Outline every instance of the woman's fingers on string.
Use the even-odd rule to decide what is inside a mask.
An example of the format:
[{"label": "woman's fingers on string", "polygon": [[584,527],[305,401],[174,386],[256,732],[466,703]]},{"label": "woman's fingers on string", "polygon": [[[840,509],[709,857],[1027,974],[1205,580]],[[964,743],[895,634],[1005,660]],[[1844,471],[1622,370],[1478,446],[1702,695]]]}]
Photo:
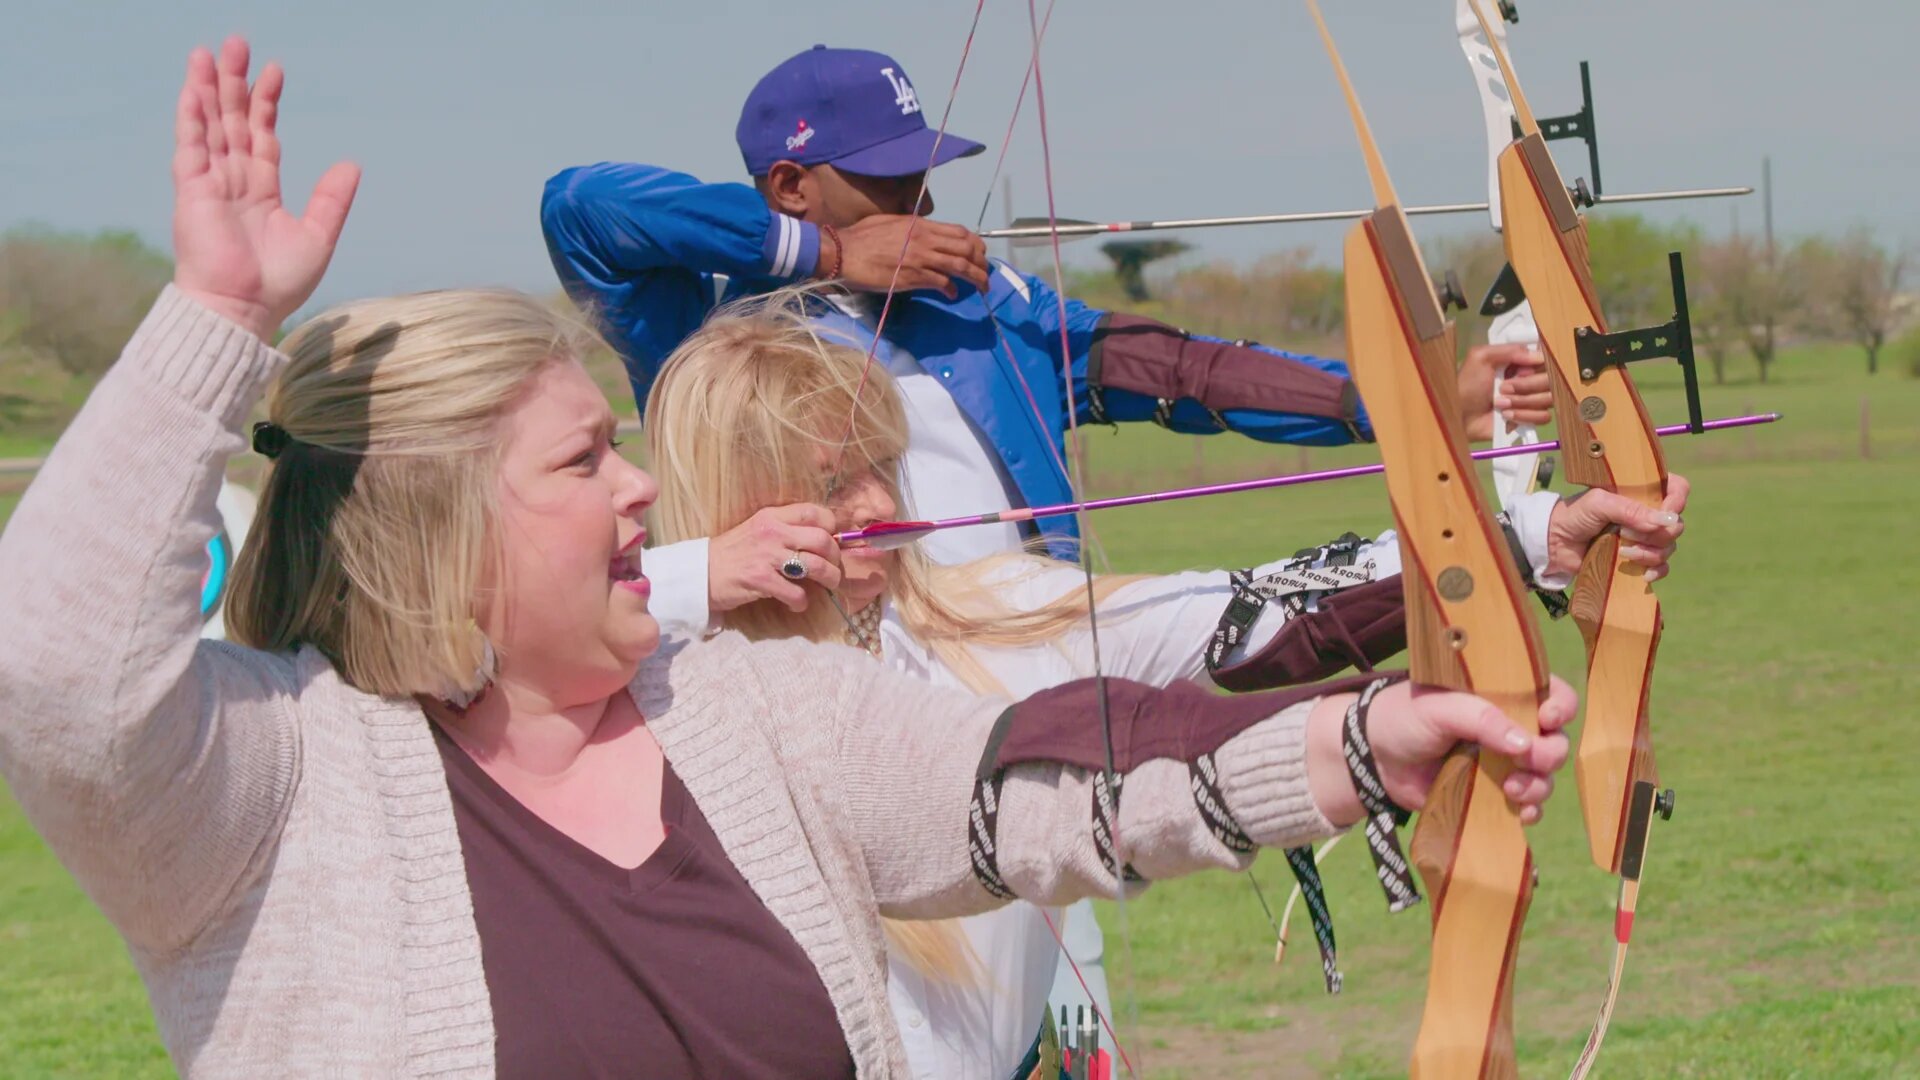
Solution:
[{"label": "woman's fingers on string", "polygon": [[842,579],[842,572],[839,566],[817,554],[801,550],[800,558],[807,570],[807,580],[812,582],[829,591],[838,589]]},{"label": "woman's fingers on string", "polygon": [[780,535],[785,546],[797,551],[812,553],[824,561],[837,565],[839,561],[839,549],[829,529],[813,525],[785,525]]},{"label": "woman's fingers on string", "polygon": [[764,591],[767,596],[797,613],[804,612],[807,606],[807,595],[802,587],[783,578],[776,572],[772,573]]}]

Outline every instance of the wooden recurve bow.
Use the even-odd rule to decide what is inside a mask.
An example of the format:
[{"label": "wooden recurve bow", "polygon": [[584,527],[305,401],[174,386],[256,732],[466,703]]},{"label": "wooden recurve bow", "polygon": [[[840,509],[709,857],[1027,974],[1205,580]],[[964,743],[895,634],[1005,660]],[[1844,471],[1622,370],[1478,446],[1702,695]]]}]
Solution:
[{"label": "wooden recurve bow", "polygon": [[[1340,80],[1370,174],[1377,209],[1349,232],[1344,247],[1349,362],[1377,435],[1402,548],[1411,674],[1417,682],[1475,693],[1493,703],[1517,724],[1534,733],[1549,681],[1544,648],[1528,595],[1470,459],[1457,398],[1455,341],[1341,60],[1314,0],[1307,0]],[[1519,817],[1501,789],[1514,764],[1504,756],[1460,752],[1447,761],[1428,796],[1414,834],[1412,856],[1427,884],[1433,907],[1432,953],[1427,1000],[1411,1064],[1414,1077],[1513,1077],[1512,989],[1517,948],[1533,887],[1534,866]]]},{"label": "wooden recurve bow", "polygon": [[[1655,429],[1625,367],[1627,362],[1658,357],[1679,359],[1685,376],[1691,425],[1697,432],[1701,414],[1680,256],[1670,255],[1676,315],[1664,326],[1608,334],[1590,267],[1585,229],[1499,40],[1478,0],[1469,0],[1496,59],[1513,105],[1519,135],[1498,157],[1506,252],[1550,357],[1564,473],[1574,483],[1611,490],[1657,509],[1667,494],[1668,471]],[[1637,903],[1641,868],[1652,817],[1671,815],[1673,794],[1659,789],[1649,732],[1648,698],[1663,622],[1660,604],[1642,567],[1622,559],[1618,534],[1607,534],[1592,546],[1574,582],[1571,612],[1586,642],[1588,661],[1585,716],[1575,766],[1586,833],[1594,863],[1622,879],[1615,923],[1615,954],[1605,1001],[1573,1076],[1583,1076],[1597,1053],[1617,996]]]}]

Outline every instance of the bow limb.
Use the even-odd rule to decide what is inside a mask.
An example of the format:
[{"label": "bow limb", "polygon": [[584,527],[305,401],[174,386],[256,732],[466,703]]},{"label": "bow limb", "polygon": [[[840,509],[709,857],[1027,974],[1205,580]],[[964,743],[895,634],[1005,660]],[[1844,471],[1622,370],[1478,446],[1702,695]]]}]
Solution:
[{"label": "bow limb", "polygon": [[[1415,681],[1478,694],[1500,708],[1517,725],[1538,732],[1538,708],[1548,689],[1545,650],[1519,575],[1469,458],[1456,395],[1453,327],[1445,318],[1342,63],[1314,0],[1307,0],[1340,80],[1372,177],[1377,209],[1348,234],[1344,247],[1349,361],[1375,425],[1402,547],[1411,669]],[[1519,937],[1532,894],[1534,867],[1517,813],[1501,790],[1513,762],[1500,755],[1457,753],[1443,766],[1415,829],[1412,856],[1428,885],[1434,908],[1428,995],[1411,1066],[1414,1077],[1513,1076],[1512,984]]]}]

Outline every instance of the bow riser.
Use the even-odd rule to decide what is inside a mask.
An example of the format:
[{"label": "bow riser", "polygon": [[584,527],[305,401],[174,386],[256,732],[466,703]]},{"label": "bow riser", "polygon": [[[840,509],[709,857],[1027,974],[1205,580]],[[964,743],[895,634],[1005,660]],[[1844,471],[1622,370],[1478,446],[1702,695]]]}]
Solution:
[{"label": "bow riser", "polygon": [[[1525,288],[1551,364],[1557,422],[1568,450],[1562,455],[1566,474],[1578,484],[1609,489],[1657,509],[1665,497],[1667,468],[1642,400],[1621,367],[1603,367],[1584,377],[1577,342],[1580,328],[1606,332],[1588,265],[1584,230],[1538,135],[1529,135],[1502,153],[1500,164],[1508,255]],[[1609,536],[1591,548],[1573,586],[1572,613],[1587,644],[1589,662],[1586,717],[1576,761],[1576,774],[1591,856],[1599,867],[1618,873],[1626,836],[1629,798],[1636,782],[1658,783],[1650,742],[1647,701],[1662,622],[1659,602],[1639,565],[1621,560],[1618,536]]]},{"label": "bow riser", "polygon": [[[1404,557],[1410,667],[1416,681],[1480,694],[1522,726],[1537,732],[1537,710],[1548,686],[1545,652],[1536,624],[1525,609],[1525,592],[1467,453],[1454,376],[1454,340],[1398,207],[1386,206],[1349,233],[1345,249],[1348,355],[1379,440]],[[1423,809],[1410,852],[1426,883],[1434,909],[1433,952],[1426,1005],[1411,1067],[1415,1077],[1510,1076],[1514,1074],[1511,1008],[1514,961],[1532,890],[1533,864],[1518,818],[1500,787],[1513,766],[1505,757],[1462,754],[1448,760]]]},{"label": "bow riser", "polygon": [[[1508,256],[1521,278],[1555,376],[1556,419],[1569,452],[1564,453],[1566,475],[1580,485],[1606,487],[1657,506],[1664,495],[1665,461],[1642,401],[1621,366],[1599,368],[1589,380],[1581,373],[1576,336],[1580,327],[1607,332],[1590,270],[1584,224],[1561,186],[1542,137],[1530,134],[1501,153],[1500,173],[1508,222],[1504,234]],[[1652,482],[1657,489],[1636,491]]]}]

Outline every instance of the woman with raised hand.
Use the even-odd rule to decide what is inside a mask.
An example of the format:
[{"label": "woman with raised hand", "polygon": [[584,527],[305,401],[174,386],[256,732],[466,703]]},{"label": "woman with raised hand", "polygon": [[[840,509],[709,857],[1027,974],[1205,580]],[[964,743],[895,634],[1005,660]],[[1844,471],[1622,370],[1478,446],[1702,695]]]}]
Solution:
[{"label": "woman with raised hand", "polygon": [[[806,507],[844,531],[907,514],[898,465],[911,437],[910,404],[887,373],[869,365],[862,350],[824,336],[807,308],[820,300],[812,290],[787,290],[721,308],[664,363],[649,400],[644,427],[662,489],[655,529],[666,544],[723,534],[773,507]],[[792,551],[784,570],[826,602],[753,601],[721,616],[719,624],[757,640],[795,638],[847,643],[900,671],[939,685],[1021,697],[1092,675],[1094,647],[1084,572],[1076,565],[1018,552],[953,566],[933,562],[916,545],[887,550],[857,542],[840,548],[840,583],[813,582],[806,552]],[[1371,541],[1351,534],[1245,571],[1199,571],[1159,576],[1099,576],[1093,586],[1099,610],[1101,671],[1156,686],[1188,681],[1246,691],[1303,683],[1354,666],[1364,671],[1404,649],[1406,637],[1398,542],[1390,531]],[[916,1074],[974,1080],[1005,1080],[1030,1053],[1049,998],[1086,997],[1055,980],[1067,919],[1098,942],[1087,904],[1061,911],[1023,904],[947,923],[888,921],[889,989]],[[1613,493],[1596,491],[1567,503],[1548,491],[1524,499],[1503,522],[1529,573],[1550,596],[1568,584],[1593,539],[1608,527],[1626,527],[1638,539],[1629,555],[1663,576],[1678,535],[1686,482],[1679,479],[1667,518]],[[924,722],[906,713],[902,727]]]},{"label": "woman with raised hand", "polygon": [[[611,411],[577,360],[589,336],[532,298],[508,292],[443,292],[353,303],[305,323],[274,349],[266,340],[317,286],[349,210],[358,171],[335,165],[298,218],[280,203],[277,66],[248,88],[248,46],[238,38],[192,56],[177,110],[175,279],[54,450],[0,539],[9,618],[0,627],[0,772],[29,817],[128,943],[176,1066],[186,1075],[901,1077],[909,1068],[888,1004],[880,918],[955,918],[1020,898],[1053,905],[1118,887],[1096,834],[1145,880],[1246,862],[1218,830],[1264,845],[1302,844],[1358,822],[1362,810],[1340,748],[1340,723],[1356,695],[1340,687],[1226,698],[1107,680],[1114,715],[1148,717],[1154,738],[1115,737],[1126,791],[1111,832],[1092,827],[1096,696],[1076,683],[1010,705],[895,674],[849,650],[721,635],[706,643],[661,647],[639,555],[655,481],[615,453]],[[1523,770],[1510,796],[1533,817],[1564,757],[1574,695],[1557,683],[1531,737],[1479,698],[1397,684],[1373,697],[1367,725],[1390,797],[1417,807],[1444,756],[1464,739],[1517,757]],[[233,642],[200,641],[197,598],[222,468],[264,392],[267,414],[252,442],[274,462],[228,603]],[[1188,790],[1197,755],[1215,779],[1205,806]],[[811,579],[840,584],[826,562]]]}]

